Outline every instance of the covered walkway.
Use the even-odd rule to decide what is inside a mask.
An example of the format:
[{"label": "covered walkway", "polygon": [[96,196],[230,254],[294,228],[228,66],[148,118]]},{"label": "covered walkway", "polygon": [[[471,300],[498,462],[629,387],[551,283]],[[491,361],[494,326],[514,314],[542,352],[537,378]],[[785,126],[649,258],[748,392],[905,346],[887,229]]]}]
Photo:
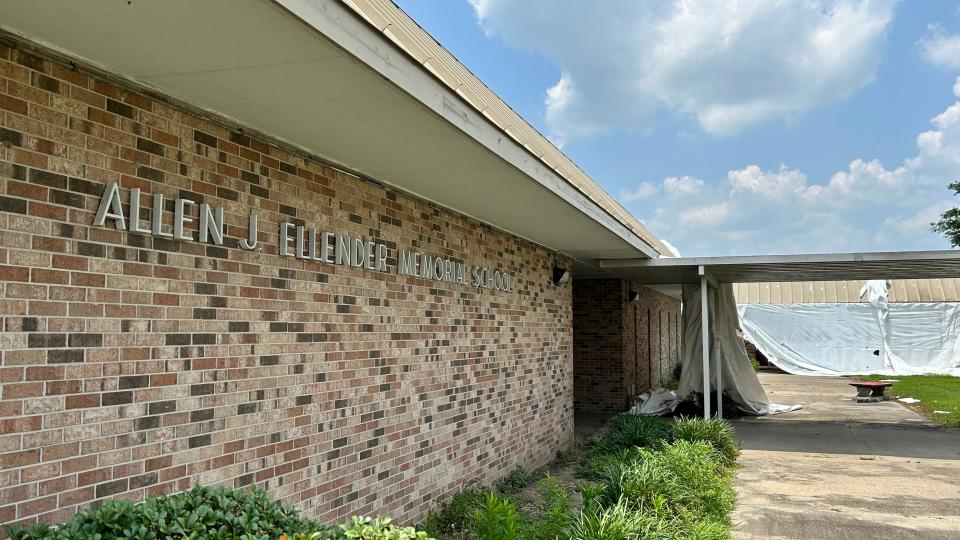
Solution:
[{"label": "covered walkway", "polygon": [[[599,267],[643,285],[699,285],[699,313],[711,314],[700,318],[700,343],[702,363],[702,395],[708,396],[715,392],[717,406],[722,407],[721,395],[726,383],[722,379],[723,355],[715,355],[717,364],[711,371],[711,350],[720,344],[711,327],[714,318],[710,290],[738,283],[894,279],[917,278],[950,278],[960,276],[960,250],[938,250],[934,251],[803,254],[712,257],[609,259],[599,261]],[[722,410],[711,411],[710,399],[703,399],[703,417],[708,418],[714,413],[722,417]]]},{"label": "covered walkway", "polygon": [[738,503],[733,519],[736,526],[735,538],[828,538],[836,540],[870,538],[944,539],[960,537],[960,430],[942,429],[893,401],[856,404],[846,378],[809,377],[763,372],[759,377],[772,401],[803,404],[803,409],[788,414],[765,417],[748,417],[734,422],[737,437],[742,440],[743,452],[737,477]]}]

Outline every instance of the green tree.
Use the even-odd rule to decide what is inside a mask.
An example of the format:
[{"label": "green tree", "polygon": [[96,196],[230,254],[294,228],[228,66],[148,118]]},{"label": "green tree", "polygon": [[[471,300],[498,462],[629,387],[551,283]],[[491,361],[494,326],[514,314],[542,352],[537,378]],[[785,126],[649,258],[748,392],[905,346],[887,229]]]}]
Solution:
[{"label": "green tree", "polygon": [[[938,221],[931,223],[931,231],[945,235],[953,247],[960,247],[960,208],[953,207],[943,213]],[[960,181],[949,183],[948,188],[953,191],[955,195],[960,195]]]}]

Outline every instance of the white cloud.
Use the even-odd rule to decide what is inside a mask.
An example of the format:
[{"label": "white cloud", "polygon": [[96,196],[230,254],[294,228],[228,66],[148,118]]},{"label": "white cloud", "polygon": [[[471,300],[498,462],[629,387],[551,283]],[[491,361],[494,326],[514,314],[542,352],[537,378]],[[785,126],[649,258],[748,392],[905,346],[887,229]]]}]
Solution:
[{"label": "white cloud", "polygon": [[623,202],[634,202],[646,199],[661,191],[658,185],[652,182],[642,182],[638,187],[632,190],[622,190],[619,195],[619,199]]},{"label": "white cloud", "polygon": [[817,190],[816,186],[807,187],[807,175],[797,170],[789,169],[783,163],[777,172],[762,171],[757,165],[749,165],[741,170],[729,171],[728,176],[733,192],[742,191],[751,192],[758,195],[778,199],[794,196],[800,196],[815,195]]},{"label": "white cloud", "polygon": [[690,176],[683,176],[679,177],[669,177],[664,180],[663,187],[667,192],[675,194],[694,194],[700,192],[704,185],[704,181],[698,178]]},{"label": "white cloud", "polygon": [[927,61],[939,67],[950,69],[956,69],[960,68],[960,35],[955,34],[951,35],[945,33],[942,27],[938,25],[931,25],[926,36],[919,41],[918,43],[923,54]]},{"label": "white cloud", "polygon": [[922,235],[929,233],[931,223],[937,220],[942,213],[951,207],[951,201],[943,200],[921,208],[911,215],[893,217],[889,217],[885,219],[880,231],[881,237],[885,237],[884,231],[894,230],[909,234]]},{"label": "white cloud", "polygon": [[636,214],[648,217],[646,222],[653,233],[667,235],[688,254],[771,253],[849,251],[878,251],[908,249],[942,249],[947,247],[946,240],[930,231],[929,223],[957,201],[950,196],[945,184],[960,179],[960,80],[959,76],[954,86],[956,101],[931,120],[933,129],[917,135],[917,154],[890,169],[877,160],[854,159],[844,170],[837,171],[821,183],[812,183],[802,171],[783,165],[774,170],[764,170],[755,164],[727,172],[726,177],[710,181],[688,176],[665,178],[659,185],[643,188],[652,194],[629,205]]},{"label": "white cloud", "polygon": [[714,226],[722,224],[726,222],[730,216],[731,212],[731,204],[727,202],[711,204],[703,206],[695,207],[684,210],[680,213],[680,223],[686,227],[695,227]]},{"label": "white cloud", "polygon": [[562,140],[642,127],[656,108],[663,106],[696,119],[704,130],[716,134],[735,134],[752,125],[776,118],[787,118],[823,104],[840,100],[873,80],[894,5],[894,0],[744,0],[736,3],[723,0],[674,0],[670,2],[642,2],[635,0],[611,0],[600,5],[578,0],[555,0],[549,3],[532,0],[470,0],[485,32],[516,48],[538,51],[553,60],[563,71],[560,80],[546,92],[546,120],[553,139]]}]

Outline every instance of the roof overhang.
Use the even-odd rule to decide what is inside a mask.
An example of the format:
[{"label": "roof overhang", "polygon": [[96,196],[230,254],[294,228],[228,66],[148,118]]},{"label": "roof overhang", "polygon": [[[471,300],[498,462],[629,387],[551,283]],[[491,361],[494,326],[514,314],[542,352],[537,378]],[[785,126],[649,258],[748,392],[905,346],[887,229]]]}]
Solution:
[{"label": "roof overhang", "polygon": [[47,0],[12,0],[0,3],[0,29],[82,62],[114,77],[129,81],[153,93],[210,112],[231,124],[267,136],[358,175],[375,180],[475,218],[490,225],[592,264],[599,259],[659,256],[656,249],[483,116],[353,12],[334,0],[167,0],[154,2]]},{"label": "roof overhang", "polygon": [[960,278],[960,250],[932,251],[812,254],[669,258],[620,260],[600,260],[600,267],[622,277],[650,285],[689,284],[699,283],[703,274],[718,283],[782,282],[893,279]]}]

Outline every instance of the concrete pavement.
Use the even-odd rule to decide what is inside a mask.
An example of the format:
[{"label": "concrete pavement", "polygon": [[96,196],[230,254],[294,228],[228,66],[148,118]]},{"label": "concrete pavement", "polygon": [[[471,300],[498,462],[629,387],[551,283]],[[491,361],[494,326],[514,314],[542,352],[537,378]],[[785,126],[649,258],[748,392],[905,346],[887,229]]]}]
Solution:
[{"label": "concrete pavement", "polygon": [[845,378],[816,378],[761,372],[760,379],[772,402],[785,404],[802,403],[802,410],[771,417],[747,418],[734,422],[736,433],[743,443],[742,467],[737,474],[738,506],[733,517],[736,526],[735,539],[860,539],[865,538],[960,539],[960,430],[942,429],[895,402],[857,404],[851,399],[856,393]]}]

